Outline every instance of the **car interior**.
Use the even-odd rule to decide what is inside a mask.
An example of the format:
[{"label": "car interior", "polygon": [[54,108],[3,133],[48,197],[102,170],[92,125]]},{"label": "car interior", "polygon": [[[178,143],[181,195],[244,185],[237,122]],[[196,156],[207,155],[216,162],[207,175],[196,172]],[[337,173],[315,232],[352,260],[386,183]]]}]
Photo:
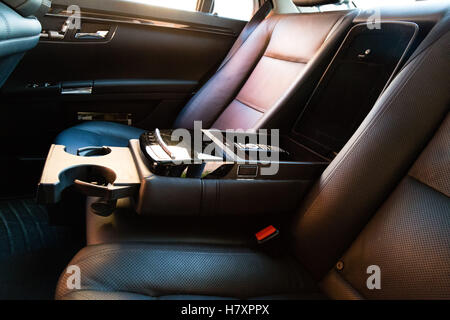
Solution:
[{"label": "car interior", "polygon": [[450,2],[446,0],[356,1],[333,0],[0,0],[0,103],[2,112],[0,169],[3,182],[0,187],[0,300],[367,300],[450,300]]}]

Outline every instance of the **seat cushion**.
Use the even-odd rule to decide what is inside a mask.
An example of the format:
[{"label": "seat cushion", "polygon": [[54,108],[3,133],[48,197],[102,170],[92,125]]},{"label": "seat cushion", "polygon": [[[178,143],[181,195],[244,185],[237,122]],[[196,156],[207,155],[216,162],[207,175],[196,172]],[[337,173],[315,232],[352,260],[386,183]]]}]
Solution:
[{"label": "seat cushion", "polygon": [[70,128],[59,134],[55,141],[55,144],[66,146],[66,151],[73,154],[76,154],[79,148],[91,146],[101,146],[124,147],[128,146],[129,140],[132,139],[138,139],[144,130],[116,123],[96,121],[89,121]]},{"label": "seat cushion", "polygon": [[312,280],[295,261],[287,257],[273,256],[265,253],[245,248],[212,246],[171,245],[153,244],[112,244],[86,247],[76,255],[69,265],[75,265],[80,268],[81,278],[81,289],[68,290],[67,283],[71,274],[64,272],[59,281],[56,293],[56,299],[185,299],[230,298],[250,299],[255,298],[299,298],[303,297],[310,298],[320,297],[317,288]]}]

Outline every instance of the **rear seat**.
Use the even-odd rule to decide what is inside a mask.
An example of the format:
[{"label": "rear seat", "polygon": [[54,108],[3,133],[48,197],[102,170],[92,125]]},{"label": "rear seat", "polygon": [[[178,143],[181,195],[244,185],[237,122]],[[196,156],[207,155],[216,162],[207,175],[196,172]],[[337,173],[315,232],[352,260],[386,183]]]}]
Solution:
[{"label": "rear seat", "polygon": [[290,96],[297,90],[302,90],[310,79],[314,67],[324,62],[328,64],[330,57],[326,59],[331,48],[335,51],[338,44],[331,40],[347,32],[352,20],[345,15],[349,12],[339,11],[335,12],[304,14],[274,15],[263,22],[223,69],[214,76],[187,105],[176,121],[175,127],[184,127],[191,128],[194,120],[202,120],[205,126],[220,129],[242,129],[260,128],[276,112],[289,101]]},{"label": "rear seat", "polygon": [[[78,300],[89,299],[134,299],[138,300],[173,299],[312,299],[319,295],[313,282],[319,282],[322,291],[329,297],[335,299],[450,299],[450,219],[450,172],[448,164],[450,160],[450,131],[448,75],[450,71],[449,49],[450,35],[450,16],[449,12],[422,43],[380,98],[361,126],[323,174],[302,204],[293,223],[291,243],[296,250],[276,257],[261,250],[219,245],[193,245],[167,243],[121,242],[88,247],[79,252],[69,265],[79,267],[81,271],[81,289],[70,290],[67,286],[72,272],[63,272],[56,291],[56,299]],[[380,278],[372,283],[372,274]]]},{"label": "rear seat", "polygon": [[[313,89],[340,42],[350,27],[357,11],[337,11],[335,12],[299,14],[275,14],[263,21],[223,67],[205,84],[184,108],[177,119],[173,127],[182,128],[193,128],[193,121],[202,120],[204,128],[213,127],[219,129],[251,129],[266,128],[270,126],[275,114],[279,113],[289,106],[299,107],[294,98],[294,93],[302,92],[306,97]],[[66,130],[58,136],[55,143],[66,146],[68,152],[75,153],[79,148],[89,146],[127,146],[130,139],[138,138],[143,130],[113,123],[103,122],[86,122]],[[308,5],[314,5],[313,1],[309,1]],[[323,4],[324,0],[315,2]]]}]

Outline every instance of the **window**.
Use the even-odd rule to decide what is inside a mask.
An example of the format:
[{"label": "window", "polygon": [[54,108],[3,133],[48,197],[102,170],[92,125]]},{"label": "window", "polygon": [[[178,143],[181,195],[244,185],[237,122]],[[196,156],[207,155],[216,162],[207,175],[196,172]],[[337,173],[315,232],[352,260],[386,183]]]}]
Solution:
[{"label": "window", "polygon": [[254,0],[215,0],[214,3],[213,14],[223,17],[240,20],[249,21],[253,15],[254,11]]},{"label": "window", "polygon": [[181,10],[188,11],[196,11],[197,5],[197,1],[199,0],[127,0],[131,2],[143,3],[156,6],[164,7]]},{"label": "window", "polygon": [[329,4],[317,6],[307,7],[299,7],[299,11],[302,13],[318,12],[335,11],[342,10],[346,10],[350,9],[354,7],[352,2],[347,0],[348,1],[343,1],[339,3],[335,4]]},{"label": "window", "polygon": [[[254,0],[212,0],[212,6],[211,4],[212,12],[209,13],[222,17],[239,20],[249,21],[253,15],[254,11]],[[144,3],[150,5],[163,7],[187,11],[196,11],[201,0],[125,0],[127,1],[139,3]]]},{"label": "window", "polygon": [[309,7],[299,7],[300,12],[304,13],[311,12],[319,12],[341,10],[345,10],[357,7],[363,9],[363,10],[389,6],[403,6],[412,4],[419,1],[426,1],[443,2],[449,0],[342,0],[340,3]]},{"label": "window", "polygon": [[[414,4],[412,3],[419,1],[417,0],[394,0],[396,1],[388,0],[352,0],[356,7],[364,9],[368,9],[373,8],[387,6],[396,6],[407,5]],[[436,1],[447,1],[445,0],[433,0]]]}]

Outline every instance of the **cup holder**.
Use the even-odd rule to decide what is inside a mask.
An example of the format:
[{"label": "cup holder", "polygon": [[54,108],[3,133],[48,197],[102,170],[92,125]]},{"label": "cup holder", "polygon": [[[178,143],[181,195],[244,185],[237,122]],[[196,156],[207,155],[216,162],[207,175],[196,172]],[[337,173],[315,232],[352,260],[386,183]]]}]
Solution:
[{"label": "cup holder", "polygon": [[98,157],[105,156],[111,153],[112,152],[111,148],[107,147],[85,147],[77,150],[77,155],[83,157]]},{"label": "cup holder", "polygon": [[79,180],[91,184],[101,186],[107,186],[114,183],[117,178],[115,172],[108,168],[100,166],[94,165],[84,165],[72,167],[66,170],[59,175],[59,179],[62,185],[67,186],[72,185],[75,180]]},{"label": "cup holder", "polygon": [[92,165],[83,165],[70,168],[61,173],[59,177],[61,184],[61,191],[70,186],[74,185],[77,190],[88,197],[100,198],[92,204],[91,208],[95,214],[104,217],[111,215],[115,210],[118,199],[129,197],[133,195],[137,190],[135,186],[114,186],[114,183],[117,178],[115,172],[108,168],[102,166]]}]

